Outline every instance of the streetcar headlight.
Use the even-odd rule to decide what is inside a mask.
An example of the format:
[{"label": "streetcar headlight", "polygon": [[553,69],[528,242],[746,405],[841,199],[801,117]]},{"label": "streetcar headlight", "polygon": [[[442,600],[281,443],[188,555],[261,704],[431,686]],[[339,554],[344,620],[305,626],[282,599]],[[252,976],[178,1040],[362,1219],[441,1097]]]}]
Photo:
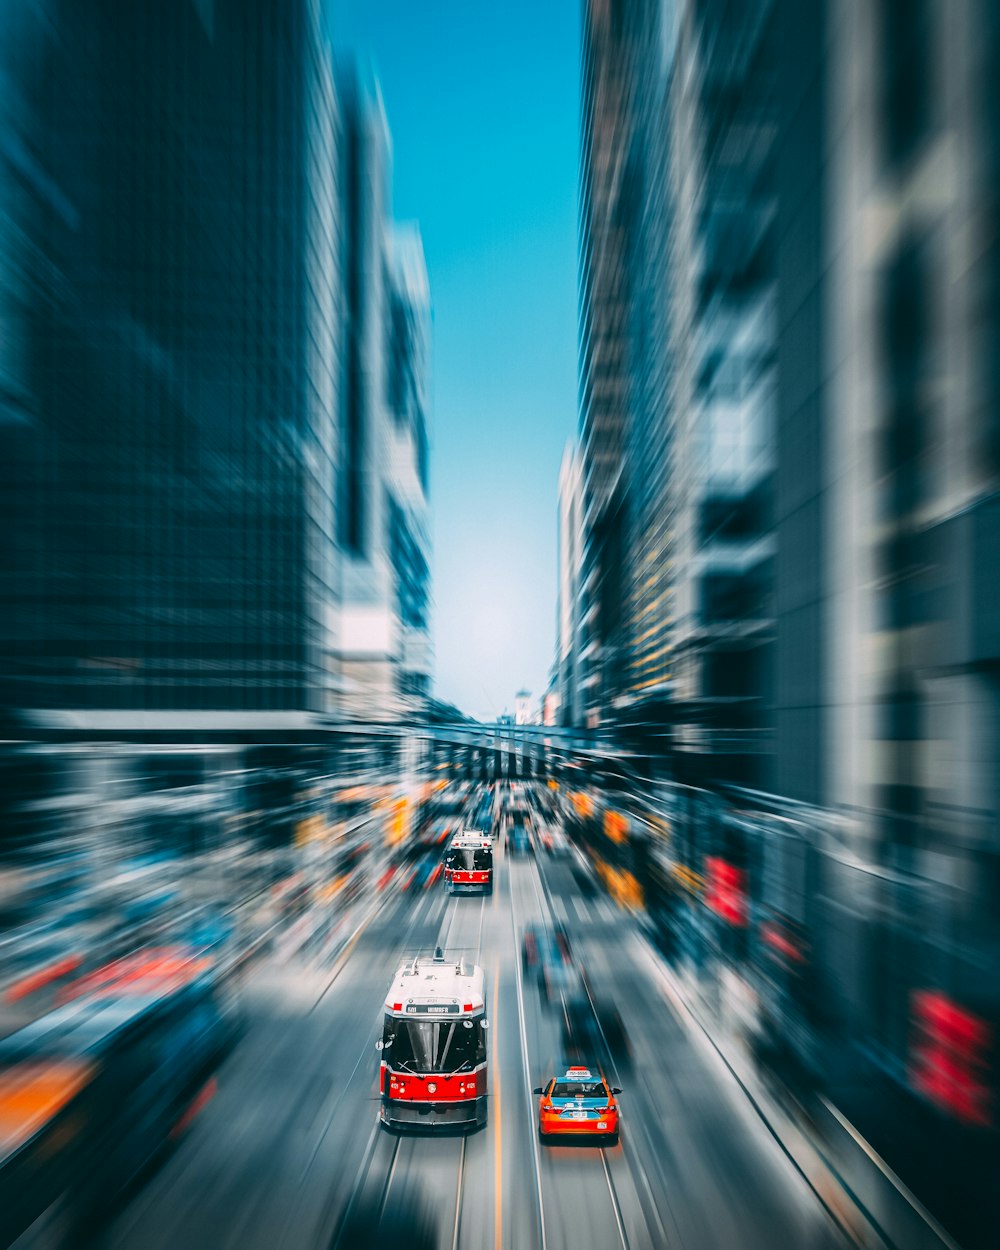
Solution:
[{"label": "streetcar headlight", "polygon": [[432,1094],[437,1092],[437,1084],[434,1082],[429,1082],[427,1086],[427,1091]]}]

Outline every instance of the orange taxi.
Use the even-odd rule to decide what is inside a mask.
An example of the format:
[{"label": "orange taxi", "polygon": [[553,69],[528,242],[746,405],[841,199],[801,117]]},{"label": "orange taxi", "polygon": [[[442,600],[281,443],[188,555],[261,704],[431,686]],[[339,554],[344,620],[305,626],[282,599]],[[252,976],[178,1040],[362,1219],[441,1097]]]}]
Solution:
[{"label": "orange taxi", "polygon": [[599,1071],[584,1066],[569,1066],[561,1073],[533,1091],[539,1098],[538,1132],[543,1141],[558,1137],[590,1137],[596,1142],[616,1143],[619,1138],[619,1110],[616,1097],[622,1090],[609,1085]]}]

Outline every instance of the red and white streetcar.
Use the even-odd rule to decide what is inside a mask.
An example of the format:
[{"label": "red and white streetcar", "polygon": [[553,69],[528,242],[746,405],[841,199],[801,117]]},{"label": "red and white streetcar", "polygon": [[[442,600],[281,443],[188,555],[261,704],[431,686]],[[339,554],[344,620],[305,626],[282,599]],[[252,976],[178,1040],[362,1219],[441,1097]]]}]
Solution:
[{"label": "red and white streetcar", "polygon": [[475,1129],[487,1123],[487,1030],[483,969],[469,962],[446,959],[439,947],[433,957],[414,957],[398,970],[386,997],[382,1038],[375,1044],[380,1051],[380,1120],[386,1128],[422,1130]]},{"label": "red and white streetcar", "polygon": [[491,839],[487,835],[471,831],[463,831],[449,842],[444,859],[444,878],[446,890],[452,894],[466,893],[491,894],[493,887],[493,855]]}]

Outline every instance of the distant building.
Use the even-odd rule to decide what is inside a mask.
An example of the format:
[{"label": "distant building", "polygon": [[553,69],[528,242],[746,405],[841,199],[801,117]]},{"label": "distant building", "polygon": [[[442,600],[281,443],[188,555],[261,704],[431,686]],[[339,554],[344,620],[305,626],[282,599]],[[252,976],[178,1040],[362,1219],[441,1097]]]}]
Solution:
[{"label": "distant building", "polygon": [[396,686],[403,696],[420,700],[429,698],[432,664],[430,633],[429,396],[430,352],[430,302],[428,281],[421,238],[416,226],[396,226],[391,230],[388,243],[389,315],[389,343],[386,377],[387,404],[391,420],[388,427],[389,453],[386,487],[389,498],[389,554],[394,580],[394,604],[400,632]]},{"label": "distant building", "polygon": [[344,550],[343,596],[338,643],[343,715],[390,718],[418,706],[429,694],[431,659],[429,635],[429,407],[430,303],[422,246],[416,228],[395,226],[391,221],[389,135],[378,87],[347,65],[337,74],[343,121],[341,170],[345,247],[346,334],[343,363],[342,418],[345,444],[340,479],[339,533]]},{"label": "distant building", "polygon": [[559,475],[558,528],[557,644],[554,677],[559,722],[577,726],[582,720],[581,660],[583,591],[582,582],[584,530],[582,468],[579,454],[574,444],[565,448]]},{"label": "distant building", "polygon": [[541,723],[547,726],[557,726],[561,724],[561,697],[557,688],[553,684],[546,692],[543,702]]},{"label": "distant building", "polygon": [[524,690],[519,690],[515,697],[515,710],[514,717],[516,725],[527,725],[533,723],[533,714],[534,710],[531,692]]}]

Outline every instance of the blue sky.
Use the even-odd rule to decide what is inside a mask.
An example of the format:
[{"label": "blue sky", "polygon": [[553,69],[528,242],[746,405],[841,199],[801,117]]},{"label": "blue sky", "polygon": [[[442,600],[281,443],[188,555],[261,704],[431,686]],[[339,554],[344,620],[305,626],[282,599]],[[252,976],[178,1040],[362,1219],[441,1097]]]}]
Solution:
[{"label": "blue sky", "polygon": [[579,0],[506,0],[501,4],[446,0],[327,0],[334,45],[370,61],[379,77],[392,137],[394,214],[400,220],[418,219],[423,236],[433,304],[432,496],[436,693],[475,715],[490,717],[513,705],[514,692],[521,686],[543,691],[553,653],[555,625],[557,477],[562,448],[576,429],[576,246],[579,92]]}]

